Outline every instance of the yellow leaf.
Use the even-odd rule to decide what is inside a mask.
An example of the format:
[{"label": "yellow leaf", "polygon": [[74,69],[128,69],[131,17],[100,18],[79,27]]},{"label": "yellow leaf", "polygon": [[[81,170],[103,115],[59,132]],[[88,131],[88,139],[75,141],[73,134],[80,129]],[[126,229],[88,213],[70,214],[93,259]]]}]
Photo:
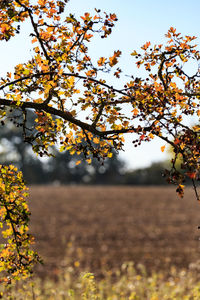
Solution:
[{"label": "yellow leaf", "polygon": [[68,81],[68,83],[70,87],[74,85],[74,80],[75,80],[73,76],[70,76],[67,81]]},{"label": "yellow leaf", "polygon": [[131,54],[131,56],[137,56],[138,53],[134,50]]},{"label": "yellow leaf", "polygon": [[151,133],[150,132],[149,136],[152,140],[154,137],[155,136]]},{"label": "yellow leaf", "polygon": [[76,162],[76,166],[77,165],[81,164],[81,160],[80,160]]},{"label": "yellow leaf", "polygon": [[74,69],[74,67],[70,65],[67,65],[67,67],[69,70],[69,71],[73,73]]},{"label": "yellow leaf", "polygon": [[86,160],[88,163],[89,164],[91,164],[92,161],[91,158]]}]

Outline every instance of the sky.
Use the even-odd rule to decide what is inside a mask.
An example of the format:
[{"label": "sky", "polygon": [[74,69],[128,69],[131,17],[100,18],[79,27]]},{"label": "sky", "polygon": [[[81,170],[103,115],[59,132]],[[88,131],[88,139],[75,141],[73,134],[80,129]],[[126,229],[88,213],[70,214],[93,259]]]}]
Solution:
[{"label": "sky", "polygon": [[[200,0],[171,0],[165,1],[151,0],[100,0],[70,0],[66,8],[66,14],[72,13],[78,16],[82,15],[86,12],[94,12],[94,8],[98,8],[109,13],[116,13],[118,20],[111,36],[106,39],[95,40],[95,44],[91,44],[90,51],[95,57],[106,56],[111,56],[114,50],[121,50],[122,54],[120,61],[120,65],[126,75],[140,76],[144,75],[135,67],[133,59],[130,54],[134,49],[138,50],[145,42],[149,41],[153,44],[159,44],[165,42],[165,35],[171,26],[175,27],[177,31],[184,35],[196,35],[199,39],[199,29],[200,21],[199,17],[200,7]],[[149,166],[154,162],[167,159],[167,152],[161,152],[160,147],[164,145],[163,141],[156,139],[149,143],[143,144],[138,148],[134,148],[132,143],[131,134],[125,136],[126,141],[124,151],[120,153],[120,156],[126,163],[127,168],[132,169]],[[8,42],[1,42],[0,51],[0,76],[13,69],[11,68],[18,63],[26,62],[31,57],[30,46],[30,41],[27,37],[27,32],[28,28],[26,26],[22,28],[22,34]]]}]

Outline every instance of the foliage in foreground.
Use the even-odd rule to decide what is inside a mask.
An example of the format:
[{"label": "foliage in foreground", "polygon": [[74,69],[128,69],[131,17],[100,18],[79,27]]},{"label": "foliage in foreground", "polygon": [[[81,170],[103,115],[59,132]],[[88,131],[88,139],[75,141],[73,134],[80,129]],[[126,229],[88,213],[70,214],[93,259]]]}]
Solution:
[{"label": "foliage in foreground", "polygon": [[0,273],[6,271],[7,275],[1,277],[0,282],[11,282],[11,277],[18,280],[20,275],[26,277],[31,272],[32,266],[38,260],[38,256],[36,252],[30,250],[30,246],[33,242],[33,237],[28,232],[28,225],[30,213],[26,201],[27,194],[27,189],[24,183],[21,172],[17,172],[17,169],[13,166],[4,166],[0,165],[0,228],[2,228],[2,233],[5,244],[1,244],[0,261]]},{"label": "foliage in foreground", "polygon": [[179,300],[200,299],[200,284],[198,272],[200,266],[199,263],[191,264],[188,270],[178,270],[174,267],[171,268],[167,275],[161,272],[152,274],[151,276],[147,275],[144,265],[138,265],[136,270],[133,263],[131,262],[122,265],[121,269],[114,272],[109,271],[105,272],[105,278],[97,281],[92,273],[83,273],[77,277],[77,267],[67,267],[60,275],[58,282],[55,282],[47,279],[43,281],[37,277],[35,280],[20,282],[8,285],[1,292],[2,298],[7,299],[49,299],[88,300],[140,300],[144,299],[153,300],[169,300],[174,299]]}]

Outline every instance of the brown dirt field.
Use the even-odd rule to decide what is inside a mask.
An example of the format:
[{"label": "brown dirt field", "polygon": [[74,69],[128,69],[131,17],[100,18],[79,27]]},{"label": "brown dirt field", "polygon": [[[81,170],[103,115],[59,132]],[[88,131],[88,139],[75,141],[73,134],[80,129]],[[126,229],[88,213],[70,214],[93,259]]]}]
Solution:
[{"label": "brown dirt field", "polygon": [[[84,186],[63,186],[59,187],[43,186],[32,186],[30,189],[31,231],[36,237],[36,247],[45,261],[45,265],[37,268],[40,275],[51,275],[57,272],[57,268],[63,263],[63,259],[72,257],[72,263],[78,260],[82,269],[100,274],[102,269],[118,268],[126,261],[133,261],[137,264],[142,262],[150,272],[155,269],[167,270],[172,264],[181,267],[186,267],[191,263],[200,259],[200,232],[197,228],[200,223],[200,208],[192,189],[187,189],[183,200],[177,197],[174,188],[168,187],[150,187],[94,186],[90,187]],[[66,256],[67,244],[72,240],[73,246]]]}]

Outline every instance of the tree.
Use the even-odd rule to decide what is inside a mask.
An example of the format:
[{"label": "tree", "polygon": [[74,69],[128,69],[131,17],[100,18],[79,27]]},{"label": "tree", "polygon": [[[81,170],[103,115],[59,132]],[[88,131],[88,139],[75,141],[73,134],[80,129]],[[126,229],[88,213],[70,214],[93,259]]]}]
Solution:
[{"label": "tree", "polygon": [[[67,1],[43,0],[34,1],[28,0],[2,0],[0,4],[0,40],[8,41],[15,35],[20,33],[20,24],[29,19],[32,26],[32,33],[33,55],[30,61],[17,65],[13,74],[8,72],[6,77],[0,79],[0,89],[1,93],[0,104],[0,116],[2,127],[7,119],[7,108],[18,113],[18,118],[14,119],[16,125],[22,128],[24,141],[30,143],[34,151],[40,156],[51,155],[49,147],[56,144],[60,144],[60,151],[69,150],[71,154],[80,154],[89,164],[94,157],[101,162],[112,155],[111,149],[120,151],[123,147],[125,133],[133,133],[138,136],[133,142],[136,147],[143,142],[148,142],[156,136],[172,146],[174,153],[171,170],[167,173],[168,181],[176,184],[179,195],[183,196],[184,180],[188,176],[194,180],[199,180],[199,164],[200,134],[199,125],[190,129],[185,121],[188,117],[200,115],[199,102],[200,92],[198,63],[200,59],[199,52],[193,42],[196,38],[192,36],[183,36],[171,27],[166,35],[167,41],[166,45],[158,45],[152,46],[148,41],[142,48],[142,53],[133,52],[138,68],[143,65],[148,73],[146,79],[132,77],[122,88],[116,88],[111,85],[103,78],[103,74],[108,72],[119,81],[123,73],[118,66],[118,60],[121,54],[119,50],[115,51],[111,57],[100,57],[96,62],[88,55],[88,46],[94,36],[98,35],[102,38],[108,38],[117,19],[116,14],[101,14],[101,10],[96,10],[94,17],[87,12],[78,19],[72,14],[66,17],[63,14]],[[13,272],[14,276],[28,268],[28,263],[23,261],[24,257],[30,261],[34,260],[27,250],[23,254],[23,249],[28,249],[29,240],[23,236],[24,232],[17,229],[22,219],[16,217],[23,212],[18,205],[18,198],[17,193],[22,190],[21,176],[11,167],[1,166],[1,191],[2,222],[10,226],[9,236],[12,232],[13,239],[9,238],[10,245],[6,253],[10,257],[16,257],[14,272],[10,266],[9,259],[3,257],[1,264],[3,269]],[[34,127],[29,129],[26,124],[28,108],[32,110],[36,116]],[[197,67],[192,75],[187,73],[185,65],[192,60],[197,63]],[[175,162],[178,155],[182,155],[183,161],[180,171],[176,170]],[[14,217],[10,215],[16,205]],[[165,144],[160,150],[164,151]],[[21,188],[17,188],[18,183]]]},{"label": "tree", "polygon": [[163,185],[167,184],[165,179],[163,177],[163,170],[167,168],[167,162],[158,162],[151,164],[151,166],[145,168],[133,170],[134,171],[128,171],[125,173],[124,180],[124,184],[133,185]]}]

